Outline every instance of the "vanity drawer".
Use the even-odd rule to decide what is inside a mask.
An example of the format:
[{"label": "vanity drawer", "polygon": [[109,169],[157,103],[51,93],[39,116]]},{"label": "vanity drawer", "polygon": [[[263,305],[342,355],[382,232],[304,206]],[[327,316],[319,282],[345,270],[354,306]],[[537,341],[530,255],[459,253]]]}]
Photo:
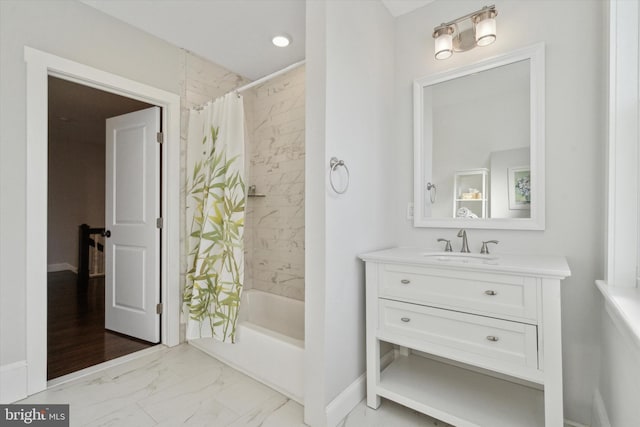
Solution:
[{"label": "vanity drawer", "polygon": [[[447,357],[457,356],[461,359],[468,361],[481,357],[485,364],[492,365],[498,368],[506,362],[510,365],[538,369],[537,346],[537,327],[532,325],[407,303],[383,299],[379,299],[379,335],[381,339],[424,351],[438,353]],[[434,351],[437,347],[441,351]]]},{"label": "vanity drawer", "polygon": [[491,316],[509,316],[516,320],[531,323],[537,323],[537,286],[535,278],[479,272],[388,264],[381,264],[380,269],[379,296],[383,298],[395,299],[427,305],[466,311]]}]

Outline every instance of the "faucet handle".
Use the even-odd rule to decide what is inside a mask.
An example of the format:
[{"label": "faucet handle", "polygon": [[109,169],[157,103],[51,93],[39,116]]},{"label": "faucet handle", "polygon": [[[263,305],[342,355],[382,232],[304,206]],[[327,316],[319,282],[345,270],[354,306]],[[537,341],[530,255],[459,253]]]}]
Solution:
[{"label": "faucet handle", "polygon": [[487,244],[490,243],[494,244],[498,244],[500,242],[497,240],[491,240],[487,241],[483,241],[480,253],[483,254],[489,254],[489,252]]},{"label": "faucet handle", "polygon": [[443,238],[438,238],[437,241],[440,242],[446,242],[445,248],[445,252],[452,252],[452,247],[450,242],[451,241]]}]

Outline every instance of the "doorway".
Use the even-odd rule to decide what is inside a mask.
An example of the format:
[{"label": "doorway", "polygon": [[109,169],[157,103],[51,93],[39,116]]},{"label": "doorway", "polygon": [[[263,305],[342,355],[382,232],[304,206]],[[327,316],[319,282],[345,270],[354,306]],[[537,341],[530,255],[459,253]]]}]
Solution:
[{"label": "doorway", "polygon": [[[151,108],[150,104],[55,77],[48,76],[48,222],[47,241],[48,261],[47,284],[47,380],[52,379],[147,348],[157,343],[138,339],[129,335],[125,327],[121,333],[106,329],[105,324],[105,231],[105,186],[107,179],[105,165],[105,123],[107,119]],[[144,165],[129,164],[129,168],[142,170]],[[86,230],[94,231],[89,236]]]},{"label": "doorway", "polygon": [[26,176],[26,221],[29,225],[26,230],[25,242],[28,255],[25,268],[26,301],[26,363],[23,375],[27,396],[47,389],[47,288],[47,163],[48,143],[47,132],[48,90],[48,76],[53,76],[162,107],[162,131],[165,136],[161,149],[162,155],[161,176],[162,188],[161,203],[163,215],[162,252],[160,256],[161,286],[164,313],[161,319],[161,343],[170,346],[179,344],[180,294],[179,290],[180,228],[180,95],[29,47],[25,47],[26,77],[26,116],[27,122],[26,149],[27,153]]}]

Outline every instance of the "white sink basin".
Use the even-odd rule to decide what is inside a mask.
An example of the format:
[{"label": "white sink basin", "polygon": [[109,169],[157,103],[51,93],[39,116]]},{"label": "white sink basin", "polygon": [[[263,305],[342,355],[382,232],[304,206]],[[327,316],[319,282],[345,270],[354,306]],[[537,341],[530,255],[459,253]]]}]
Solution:
[{"label": "white sink basin", "polygon": [[436,261],[475,264],[490,264],[494,265],[498,264],[498,257],[496,256],[479,254],[464,253],[448,252],[428,252],[423,254],[423,256]]}]

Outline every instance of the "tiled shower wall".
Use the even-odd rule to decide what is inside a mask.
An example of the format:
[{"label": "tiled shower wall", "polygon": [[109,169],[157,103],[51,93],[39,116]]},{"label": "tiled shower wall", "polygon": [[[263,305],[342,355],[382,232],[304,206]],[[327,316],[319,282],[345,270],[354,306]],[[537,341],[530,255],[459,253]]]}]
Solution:
[{"label": "tiled shower wall", "polygon": [[304,251],[305,121],[305,68],[301,66],[244,93],[248,124],[246,151],[248,162],[247,186],[255,184],[257,193],[266,195],[261,197],[248,198],[245,233],[245,287],[256,289],[304,301]]}]

